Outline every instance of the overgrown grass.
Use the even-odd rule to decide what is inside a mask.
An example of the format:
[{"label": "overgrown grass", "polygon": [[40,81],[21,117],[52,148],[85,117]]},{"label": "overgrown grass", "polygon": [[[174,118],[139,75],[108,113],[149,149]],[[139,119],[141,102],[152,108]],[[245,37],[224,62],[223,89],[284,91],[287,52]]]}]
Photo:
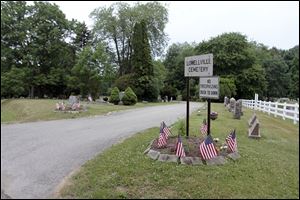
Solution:
[{"label": "overgrown grass", "polygon": [[[178,165],[174,163],[164,163],[150,159],[142,153],[147,147],[150,141],[159,135],[159,127],[153,128],[127,139],[122,143],[115,145],[82,166],[81,170],[71,178],[71,183],[61,190],[61,198],[299,198],[299,125],[295,125],[291,122],[269,116],[257,111],[262,138],[258,140],[247,138],[247,121],[252,115],[252,110],[245,110],[241,120],[233,119],[232,114],[226,110],[222,104],[212,104],[212,110],[219,113],[218,119],[212,122],[212,137],[218,137],[222,143],[230,130],[236,128],[238,147],[241,157],[238,161],[229,160],[224,166],[194,166]],[[194,112],[190,119],[190,134],[199,136],[199,126],[206,115],[206,110],[201,110],[200,115]],[[173,132],[177,134],[176,130],[180,123],[174,125]]]},{"label": "overgrown grass", "polygon": [[[81,117],[105,114],[109,112],[122,110],[142,107],[147,106],[164,105],[171,104],[171,102],[167,103],[138,103],[133,106],[118,105],[95,103],[92,104],[82,103],[87,105],[88,111],[74,114],[72,113],[54,112],[55,104],[60,100],[38,99],[9,99],[5,100],[1,100],[1,123],[9,123],[24,122],[39,121],[61,119],[76,118]],[[69,101],[65,100],[63,101],[66,103]]]}]

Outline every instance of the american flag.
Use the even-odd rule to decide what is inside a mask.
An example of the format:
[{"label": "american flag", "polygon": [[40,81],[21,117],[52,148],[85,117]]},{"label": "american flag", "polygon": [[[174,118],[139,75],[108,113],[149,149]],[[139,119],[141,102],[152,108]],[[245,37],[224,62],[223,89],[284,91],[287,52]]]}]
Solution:
[{"label": "american flag", "polygon": [[207,124],[205,120],[204,119],[202,126],[200,128],[201,133],[204,135],[208,134],[207,133]]},{"label": "american flag", "polygon": [[167,139],[166,135],[163,130],[163,125],[161,125],[160,130],[160,135],[158,141],[158,147],[161,147],[166,145],[167,143]]},{"label": "american flag", "polygon": [[168,138],[171,133],[169,129],[165,123],[166,122],[162,122],[162,126],[161,124],[162,128],[162,130],[165,135],[166,135],[166,139],[168,139]]},{"label": "american flag", "polygon": [[180,135],[179,134],[178,137],[176,148],[176,156],[181,157],[185,157],[186,156],[185,153],[181,139]]},{"label": "american flag", "polygon": [[235,130],[234,128],[233,132],[230,133],[226,138],[226,142],[230,150],[233,152],[237,151],[237,144]]},{"label": "american flag", "polygon": [[205,140],[201,143],[199,147],[200,153],[205,161],[206,160],[207,160],[217,156],[217,152],[214,146],[212,137],[209,135],[208,135]]}]

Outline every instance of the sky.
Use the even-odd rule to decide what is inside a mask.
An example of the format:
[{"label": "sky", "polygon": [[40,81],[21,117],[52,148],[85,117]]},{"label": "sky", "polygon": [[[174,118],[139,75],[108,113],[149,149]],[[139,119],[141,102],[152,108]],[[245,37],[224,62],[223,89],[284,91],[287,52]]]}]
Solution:
[{"label": "sky", "polygon": [[[248,40],[262,43],[270,48],[275,47],[281,49],[289,49],[299,44],[299,1],[253,1],[255,2],[217,1],[164,1],[163,3],[168,9],[168,15],[169,21],[166,25],[165,31],[169,38],[168,44],[171,45],[173,43],[194,42],[198,43],[204,40],[206,41],[223,33],[228,32],[238,32],[247,36]],[[105,6],[107,7],[118,1],[48,1],[57,4],[69,20],[73,18],[85,23],[91,28],[94,22],[89,18],[89,14],[96,8]],[[134,5],[137,1],[130,1],[129,4]]]}]

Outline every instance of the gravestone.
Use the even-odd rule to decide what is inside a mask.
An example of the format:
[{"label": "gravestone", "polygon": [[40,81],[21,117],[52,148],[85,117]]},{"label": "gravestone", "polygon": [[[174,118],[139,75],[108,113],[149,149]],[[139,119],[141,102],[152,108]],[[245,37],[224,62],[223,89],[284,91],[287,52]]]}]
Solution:
[{"label": "gravestone", "polygon": [[256,118],[251,126],[248,130],[248,137],[253,138],[259,138],[261,137],[259,127],[259,122],[257,118]]},{"label": "gravestone", "polygon": [[122,98],[123,98],[125,94],[124,90],[123,92],[119,92],[119,98],[120,100],[118,104],[121,105],[123,105]]},{"label": "gravestone", "polygon": [[254,112],[252,116],[248,121],[248,125],[250,128],[256,119],[257,118],[255,113]]},{"label": "gravestone", "polygon": [[229,99],[226,95],[224,98],[224,106],[226,107],[229,103]]},{"label": "gravestone", "polygon": [[79,100],[77,96],[75,96],[71,95],[69,98],[69,103],[71,106],[76,103],[79,103]]},{"label": "gravestone", "polygon": [[234,119],[240,119],[240,118],[242,114],[242,102],[243,101],[239,100],[235,103],[234,108],[233,116],[234,114]]},{"label": "gravestone", "polygon": [[233,98],[230,99],[230,105],[229,103],[230,107],[229,105],[229,111],[232,112],[234,111],[234,107],[236,102],[237,101]]}]

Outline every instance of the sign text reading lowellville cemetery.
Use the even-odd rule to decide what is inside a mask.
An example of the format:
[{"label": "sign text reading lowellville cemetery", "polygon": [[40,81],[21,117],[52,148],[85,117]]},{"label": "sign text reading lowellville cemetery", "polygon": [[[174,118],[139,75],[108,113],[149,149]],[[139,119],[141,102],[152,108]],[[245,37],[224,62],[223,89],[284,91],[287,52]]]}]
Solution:
[{"label": "sign text reading lowellville cemetery", "polygon": [[212,76],[213,74],[213,54],[207,54],[203,55],[200,55],[188,57],[185,57],[185,77],[195,77],[208,76]]},{"label": "sign text reading lowellville cemetery", "polygon": [[200,82],[199,96],[204,98],[213,99],[219,99],[219,77],[217,76],[213,77],[201,77],[199,82]]}]

